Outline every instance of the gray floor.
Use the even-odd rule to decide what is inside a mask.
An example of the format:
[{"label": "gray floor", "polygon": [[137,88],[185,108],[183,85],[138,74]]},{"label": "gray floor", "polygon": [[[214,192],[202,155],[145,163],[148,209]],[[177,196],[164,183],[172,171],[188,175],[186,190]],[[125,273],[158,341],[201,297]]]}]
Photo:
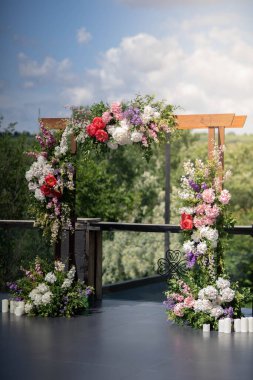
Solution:
[{"label": "gray floor", "polygon": [[253,378],[253,334],[246,333],[226,335],[213,332],[208,335],[203,335],[202,331],[179,327],[167,322],[163,307],[159,301],[161,286],[156,285],[105,296],[101,305],[93,310],[89,315],[82,315],[71,319],[57,318],[52,319],[21,317],[16,317],[12,314],[1,314],[0,343],[0,380],[7,380],[43,380],[59,379],[77,380],[81,379],[96,380],[151,380],[208,379],[223,380],[248,380]]}]

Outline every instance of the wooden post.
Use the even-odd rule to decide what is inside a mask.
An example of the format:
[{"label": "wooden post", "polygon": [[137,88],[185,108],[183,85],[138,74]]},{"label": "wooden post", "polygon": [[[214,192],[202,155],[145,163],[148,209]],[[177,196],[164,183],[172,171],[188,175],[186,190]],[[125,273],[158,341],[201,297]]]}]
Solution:
[{"label": "wooden post", "polygon": [[[168,134],[165,149],[165,224],[169,224],[170,222],[170,143],[169,136]],[[170,235],[168,231],[166,234],[165,232],[165,256],[168,249],[169,251],[170,245]]]}]

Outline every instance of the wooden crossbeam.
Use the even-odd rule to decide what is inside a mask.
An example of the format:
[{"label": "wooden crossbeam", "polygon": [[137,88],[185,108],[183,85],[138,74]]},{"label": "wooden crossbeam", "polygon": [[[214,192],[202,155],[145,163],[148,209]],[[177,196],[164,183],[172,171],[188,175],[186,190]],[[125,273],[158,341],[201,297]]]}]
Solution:
[{"label": "wooden crossbeam", "polygon": [[217,127],[232,128],[242,128],[246,120],[246,116],[235,116],[235,114],[197,114],[195,115],[176,115],[177,127],[179,129],[205,129],[210,127],[214,127],[219,128]]}]

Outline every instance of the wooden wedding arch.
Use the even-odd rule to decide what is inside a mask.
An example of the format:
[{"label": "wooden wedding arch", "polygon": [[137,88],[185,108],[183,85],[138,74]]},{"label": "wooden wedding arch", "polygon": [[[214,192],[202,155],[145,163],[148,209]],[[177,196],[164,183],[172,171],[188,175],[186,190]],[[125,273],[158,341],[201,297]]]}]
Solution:
[{"label": "wooden wedding arch", "polygon": [[[203,129],[208,129],[208,157],[211,158],[213,153],[215,144],[217,144],[220,149],[225,143],[225,128],[243,128],[246,120],[247,116],[243,115],[236,115],[232,113],[226,114],[204,114],[182,115],[175,115],[178,129],[182,130]],[[39,120],[48,128],[61,130],[65,129],[71,119],[65,118],[40,118]],[[69,233],[69,247],[68,251],[69,261],[69,265],[75,265],[75,233],[76,217],[74,213],[71,221],[74,233]],[[57,241],[55,249],[55,259],[61,259],[61,241]],[[77,148],[77,144],[74,136],[72,134],[71,139],[71,153],[76,155]],[[169,215],[169,191],[168,189],[165,201],[166,208],[165,215]],[[221,158],[222,166],[224,169],[224,154],[221,149]],[[169,217],[165,219],[165,224],[169,223]],[[101,240],[100,244],[102,244]]]}]

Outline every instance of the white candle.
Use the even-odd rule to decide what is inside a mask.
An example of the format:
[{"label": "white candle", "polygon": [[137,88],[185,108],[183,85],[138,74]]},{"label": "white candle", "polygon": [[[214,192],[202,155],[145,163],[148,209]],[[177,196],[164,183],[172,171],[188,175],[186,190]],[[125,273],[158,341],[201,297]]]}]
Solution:
[{"label": "white candle", "polygon": [[15,302],[16,301],[12,300],[10,302],[10,313],[14,313],[15,307]]},{"label": "white candle", "polygon": [[248,330],[249,332],[253,332],[253,317],[249,317],[247,318],[248,322]]},{"label": "white candle", "polygon": [[248,332],[248,322],[247,318],[243,317],[241,319],[241,332]]},{"label": "white candle", "polygon": [[210,324],[203,324],[203,332],[210,332]]},{"label": "white candle", "polygon": [[234,331],[237,332],[241,332],[241,319],[234,319]]},{"label": "white candle", "polygon": [[8,299],[3,299],[2,302],[2,313],[4,313],[8,312],[8,309],[9,303]]},{"label": "white candle", "polygon": [[15,308],[15,315],[18,316],[22,316],[24,313],[24,309],[22,306],[20,307]]},{"label": "white candle", "polygon": [[223,333],[224,331],[224,319],[219,319],[218,324],[218,332]]},{"label": "white candle", "polygon": [[224,321],[224,333],[231,333],[231,319],[229,318],[225,318]]}]

